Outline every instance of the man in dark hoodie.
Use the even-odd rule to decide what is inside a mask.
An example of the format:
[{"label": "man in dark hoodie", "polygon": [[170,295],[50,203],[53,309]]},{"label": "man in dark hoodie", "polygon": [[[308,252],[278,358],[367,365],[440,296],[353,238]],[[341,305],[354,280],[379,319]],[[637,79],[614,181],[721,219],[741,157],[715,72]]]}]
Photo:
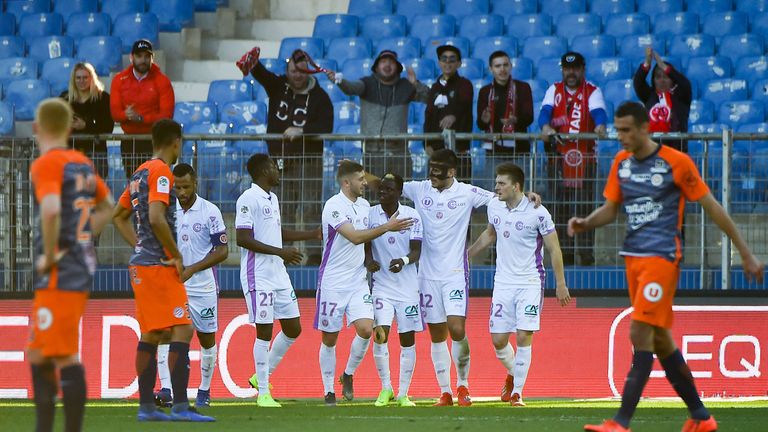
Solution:
[{"label": "man in dark hoodie", "polygon": [[[409,105],[411,101],[427,102],[429,87],[418,81],[412,67],[407,69],[407,79],[400,76],[404,68],[394,51],[384,50],[377,56],[371,69],[373,74],[358,80],[339,79],[338,85],[345,94],[359,96],[361,103],[360,121],[361,135],[386,135],[407,133]],[[367,160],[364,165],[372,172],[387,172],[402,173],[405,178],[410,176],[410,158],[407,153],[407,141],[400,142],[389,140],[369,140],[365,142],[364,153]],[[331,81],[337,82],[335,72],[331,71],[326,74]]]}]

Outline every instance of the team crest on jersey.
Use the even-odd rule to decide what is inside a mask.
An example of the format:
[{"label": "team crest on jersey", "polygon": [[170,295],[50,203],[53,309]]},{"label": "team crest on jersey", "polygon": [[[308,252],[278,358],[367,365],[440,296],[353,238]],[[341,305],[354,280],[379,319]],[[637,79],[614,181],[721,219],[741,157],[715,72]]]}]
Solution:
[{"label": "team crest on jersey", "polygon": [[198,232],[200,232],[202,229],[202,225],[199,223],[195,223],[193,226],[193,231]]},{"label": "team crest on jersey", "polygon": [[418,309],[418,305],[410,305],[412,306],[407,306],[405,309],[405,316],[408,317],[415,317],[419,315]]},{"label": "team crest on jersey", "polygon": [[272,210],[271,207],[270,207],[266,206],[268,207],[263,207],[262,211],[264,216],[267,218],[270,218],[272,214]]},{"label": "team crest on jersey", "polygon": [[515,224],[515,228],[519,231],[523,230],[524,226],[524,223],[521,221],[517,221]]},{"label": "team crest on jersey", "polygon": [[545,217],[543,216],[539,216],[538,219],[541,224],[544,221]]},{"label": "team crest on jersey", "polygon": [[169,193],[170,191],[170,182],[168,178],[164,176],[160,176],[157,181],[157,191],[160,193]]},{"label": "team crest on jersey", "polygon": [[650,168],[651,173],[661,173],[663,174],[668,172],[669,168],[666,162],[662,159],[657,159],[655,162],[655,166]]},{"label": "team crest on jersey", "polygon": [[53,320],[53,315],[49,308],[42,307],[37,310],[36,323],[38,329],[44,331],[51,327]]},{"label": "team crest on jersey", "polygon": [[178,318],[182,318],[184,314],[184,312],[183,308],[179,307],[175,307],[177,308],[174,308],[173,313],[174,317]]},{"label": "team crest on jersey", "polygon": [[437,212],[436,214],[436,218],[438,219],[442,219],[444,215],[443,212]]},{"label": "team crest on jersey", "polygon": [[463,290],[454,290],[450,291],[449,296],[449,300],[462,300],[464,295],[462,291]]},{"label": "team crest on jersey", "polygon": [[564,160],[566,164],[572,167],[576,167],[581,165],[583,161],[583,156],[582,152],[577,149],[570,149],[564,156]]},{"label": "team crest on jersey", "polygon": [[396,241],[394,237],[388,237],[387,242],[391,245],[395,244]]},{"label": "team crest on jersey", "polygon": [[495,225],[499,225],[501,221],[499,216],[493,216],[492,220],[492,224]]},{"label": "team crest on jersey", "polygon": [[363,224],[367,226],[369,221],[368,217],[364,217],[363,220]]},{"label": "team crest on jersey", "polygon": [[189,240],[189,236],[187,234],[183,234],[182,236],[182,240],[185,241],[185,242]]},{"label": "team crest on jersey", "polygon": [[656,187],[661,186],[663,182],[663,176],[660,174],[653,174],[651,177],[651,184]]},{"label": "team crest on jersey", "polygon": [[433,202],[432,198],[428,197],[425,197],[422,201],[422,205],[425,207],[430,207],[433,203]]},{"label": "team crest on jersey", "polygon": [[504,238],[509,238],[510,236],[510,232],[505,230],[503,233]]}]

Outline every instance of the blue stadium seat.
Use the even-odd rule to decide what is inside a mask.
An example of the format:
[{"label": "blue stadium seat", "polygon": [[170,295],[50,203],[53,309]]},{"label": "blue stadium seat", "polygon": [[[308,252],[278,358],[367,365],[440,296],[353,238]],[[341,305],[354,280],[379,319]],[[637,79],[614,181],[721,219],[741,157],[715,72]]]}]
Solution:
[{"label": "blue stadium seat", "polygon": [[288,59],[296,49],[300,49],[304,51],[314,59],[324,58],[324,43],[322,39],[309,37],[291,37],[289,38],[284,38],[281,43],[279,52],[278,59]]},{"label": "blue stadium seat", "polygon": [[156,45],[159,40],[159,33],[160,27],[158,17],[153,13],[128,13],[120,16],[115,20],[112,34],[121,38],[122,53],[129,53],[134,42],[140,39],[147,39]]},{"label": "blue stadium seat", "polygon": [[[547,57],[539,60],[536,65],[536,78],[551,83],[562,80],[562,72],[560,62],[561,56],[555,57]],[[539,102],[538,100],[533,103]]]},{"label": "blue stadium seat", "polygon": [[58,0],[54,2],[53,11],[61,15],[66,23],[72,14],[79,13],[94,13],[98,11],[98,0]]},{"label": "blue stadium seat", "polygon": [[[766,134],[768,131],[768,123],[762,122],[756,122],[758,123],[742,124],[737,126],[736,131],[738,133],[761,134]],[[768,150],[768,141],[762,140],[752,140],[743,142],[737,141],[734,144],[735,148],[738,143],[742,144],[738,147],[746,148],[746,152],[754,155],[759,150]],[[761,178],[768,181],[768,176]],[[768,163],[768,159],[767,161],[764,163]]]},{"label": "blue stadium seat", "polygon": [[711,101],[714,105],[716,110],[719,110],[719,106],[724,102],[746,100],[748,99],[748,90],[747,81],[740,79],[724,79],[720,80],[712,80],[706,83],[702,93],[702,98]]},{"label": "blue stadium seat", "polygon": [[58,95],[67,90],[69,84],[71,72],[72,69],[77,62],[73,57],[59,57],[48,60],[43,63],[41,72],[40,79],[48,81],[51,87],[51,92],[53,96]]},{"label": "blue stadium seat", "polygon": [[16,24],[16,20],[14,15],[9,13],[0,13],[0,36],[13,35],[15,34]]},{"label": "blue stadium seat", "polygon": [[25,56],[25,43],[24,39],[18,36],[0,36],[0,58],[21,57]]},{"label": "blue stadium seat", "polygon": [[630,78],[634,71],[630,62],[626,58],[620,57],[610,57],[606,58],[597,58],[587,59],[586,75],[588,80],[601,84],[611,80]]},{"label": "blue stadium seat", "polygon": [[563,14],[571,14],[584,13],[587,11],[586,4],[586,0],[540,0],[540,10],[547,13],[552,17],[553,21],[557,22],[559,16]]},{"label": "blue stadium seat", "polygon": [[736,10],[743,11],[752,14],[760,13],[764,12],[768,12],[768,0],[736,0]]},{"label": "blue stadium seat", "polygon": [[635,10],[634,0],[591,0],[590,5],[590,12],[599,15],[602,19],[604,24],[606,23],[609,15],[618,14],[629,14],[634,12]]},{"label": "blue stadium seat", "polygon": [[472,48],[472,57],[482,60],[487,64],[488,59],[491,54],[496,51],[504,51],[511,57],[516,57],[518,49],[516,39],[506,36],[495,36],[491,37],[485,37],[476,39]]},{"label": "blue stadium seat", "polygon": [[552,34],[552,17],[546,13],[539,14],[517,15],[511,15],[507,20],[507,34],[514,37],[519,41],[523,41],[529,37],[548,36]]},{"label": "blue stadium seat", "polygon": [[566,38],[570,43],[574,37],[584,35],[592,36],[600,34],[601,30],[601,20],[599,16],[587,13],[580,13],[576,14],[561,14],[556,20],[556,35]]},{"label": "blue stadium seat", "polygon": [[76,40],[89,36],[109,36],[112,21],[109,15],[102,13],[74,13],[68,18],[66,29],[66,34]]},{"label": "blue stadium seat", "polygon": [[458,36],[465,37],[474,42],[477,39],[483,37],[500,36],[504,34],[504,18],[499,15],[468,15],[463,18],[460,25]]},{"label": "blue stadium seat", "polygon": [[19,26],[18,35],[28,39],[39,36],[56,35],[61,35],[63,32],[64,22],[61,15],[54,13],[41,13],[39,14],[31,14],[22,16]]},{"label": "blue stadium seat", "polygon": [[[423,141],[408,141],[408,152],[410,156],[412,164],[411,178],[416,179],[422,179],[427,177],[428,157],[426,153]],[[418,134],[423,133],[423,125],[419,124],[409,124],[407,131],[410,134]]]},{"label": "blue stadium seat", "polygon": [[632,100],[637,101],[637,96],[634,91],[632,79],[627,79],[607,80],[602,86],[603,95],[605,100],[611,102],[616,106],[625,101]]},{"label": "blue stadium seat", "polygon": [[15,118],[24,121],[33,119],[35,111],[39,102],[51,96],[50,86],[46,81],[33,79],[24,79],[10,82],[7,86],[5,92],[5,102],[14,106]]},{"label": "blue stadium seat", "polygon": [[[243,172],[244,162],[240,156],[240,151],[228,141],[222,140],[203,140],[197,142],[197,152],[198,156],[197,163],[200,180],[200,194],[219,205],[221,211],[226,213],[234,211],[236,201],[240,193],[240,183]],[[231,133],[228,125],[224,123],[213,123],[211,124],[200,124],[191,126],[185,134],[200,134],[213,135]]]},{"label": "blue stadium seat", "polygon": [[468,39],[461,37],[444,37],[442,38],[430,38],[423,47],[424,57],[437,61],[436,48],[442,45],[449,45],[457,47],[463,55],[461,57],[467,57],[466,54],[470,53],[470,42]]},{"label": "blue stadium seat", "polygon": [[694,57],[689,60],[685,73],[686,77],[691,81],[697,81],[701,87],[707,81],[714,79],[719,79],[730,78],[732,75],[732,66],[729,58],[721,56],[705,56],[701,57]]},{"label": "blue stadium seat", "polygon": [[116,22],[117,18],[124,14],[129,14],[144,13],[146,10],[145,0],[102,0],[101,12],[111,16],[113,22]]},{"label": "blue stadium seat", "polygon": [[393,37],[402,37],[407,35],[407,21],[405,17],[401,15],[370,15],[362,18],[360,29],[360,36],[368,38],[372,40],[378,40],[382,38]]},{"label": "blue stadium seat", "polygon": [[51,11],[49,0],[8,0],[7,2],[3,2],[5,5],[5,12],[13,14],[16,18],[16,23],[19,24],[23,15],[33,14],[46,13]]},{"label": "blue stadium seat", "polygon": [[196,124],[211,123],[216,122],[218,117],[216,105],[210,102],[176,102],[174,109],[173,119],[179,123],[185,128]]},{"label": "blue stadium seat", "polygon": [[219,108],[219,121],[226,123],[233,129],[243,125],[266,125],[267,119],[267,106],[263,102],[255,101],[241,101],[228,103]]},{"label": "blue stadium seat", "polygon": [[456,29],[456,19],[451,15],[416,15],[411,20],[410,31],[409,36],[415,37],[420,39],[423,45],[429,39],[435,37],[450,37],[454,36]]},{"label": "blue stadium seat", "polygon": [[622,14],[612,15],[608,17],[605,26],[604,33],[618,38],[630,35],[645,35],[650,33],[650,18],[648,15],[641,13],[630,13],[628,14]]},{"label": "blue stadium seat", "polygon": [[327,47],[331,39],[346,37],[353,37],[357,36],[358,30],[358,17],[354,15],[338,14],[321,14],[316,17],[314,26],[312,36],[316,38],[324,39]]},{"label": "blue stadium seat", "polygon": [[393,12],[393,0],[350,0],[348,7],[348,13],[353,15],[362,16],[377,14],[389,14]]},{"label": "blue stadium seat", "polygon": [[490,0],[444,0],[445,12],[454,15],[459,21],[465,16],[477,14],[486,14],[490,13]]},{"label": "blue stadium seat", "polygon": [[41,63],[49,59],[61,57],[74,57],[74,42],[72,38],[68,36],[43,36],[33,38],[28,41],[29,48],[28,56]]},{"label": "blue stadium seat", "polygon": [[196,12],[215,12],[218,6],[219,1],[215,0],[194,0],[194,8]]},{"label": "blue stadium seat", "polygon": [[750,95],[752,100],[756,100],[761,101],[767,104],[768,107],[768,78],[764,78],[756,81],[751,84]]},{"label": "blue stadium seat", "polygon": [[194,4],[188,0],[149,0],[149,12],[154,13],[158,18],[161,31],[170,32],[179,32],[182,28],[194,25]]},{"label": "blue stadium seat", "polygon": [[[234,147],[242,152],[245,162],[252,155],[257,153],[264,154],[268,154],[268,146],[266,142],[261,140],[238,140],[234,142]],[[244,135],[254,135],[267,133],[265,125],[252,125],[243,125],[235,128],[234,133]],[[250,182],[249,175],[245,174],[249,184]]]},{"label": "blue stadium seat", "polygon": [[491,12],[498,15],[507,16],[525,14],[536,14],[538,7],[537,0],[491,0]]},{"label": "blue stadium seat", "polygon": [[621,40],[618,50],[620,54],[638,64],[645,59],[645,48],[648,46],[652,46],[654,50],[662,55],[666,54],[666,41],[663,37],[659,37],[649,34],[640,34],[636,35],[630,35],[624,36]]},{"label": "blue stadium seat", "polygon": [[425,119],[425,112],[426,108],[425,104],[418,102],[414,102],[409,105],[409,124],[423,124]]},{"label": "blue stadium seat", "polygon": [[523,46],[522,56],[530,59],[535,63],[537,63],[539,59],[549,57],[561,57],[567,50],[567,45],[565,39],[555,36],[539,36],[537,37],[531,37],[526,40]]},{"label": "blue stadium seat", "polygon": [[645,13],[651,16],[662,13],[674,13],[683,11],[683,4],[682,0],[637,0],[637,12]]},{"label": "blue stadium seat", "polygon": [[720,105],[718,112],[718,121],[733,126],[751,123],[756,123],[765,121],[765,103],[757,101],[743,100],[745,101],[738,101],[726,102]]},{"label": "blue stadium seat", "polygon": [[[338,69],[338,63],[333,59],[314,59],[315,63],[320,67],[328,70],[337,71]],[[317,77],[325,77],[325,74],[314,75]]]},{"label": "blue stadium seat", "polygon": [[655,16],[653,34],[666,37],[668,38],[675,35],[685,35],[698,33],[699,22],[699,18],[697,14],[692,12],[675,12],[671,13],[661,13]]},{"label": "blue stadium seat", "polygon": [[[472,80],[471,82],[473,86],[474,89],[473,94],[473,106],[476,106],[478,99],[480,90],[489,82],[483,79],[478,79],[476,80]],[[476,125],[472,127],[476,129]]]},{"label": "blue stadium seat", "polygon": [[[534,113],[538,112],[540,107],[540,101],[542,101],[547,90],[550,84],[552,84],[540,79],[533,79],[529,80],[522,80],[528,83],[531,88],[532,93],[532,97],[534,101]],[[538,126],[536,125],[532,125],[531,130]]]},{"label": "blue stadium seat", "polygon": [[[515,58],[510,58],[512,68],[511,69],[511,75],[514,79],[523,80],[528,80],[533,79],[533,74],[534,70],[533,61],[527,58],[523,57],[519,57]],[[490,70],[488,69],[489,78],[490,76]]]},{"label": "blue stadium seat", "polygon": [[[37,62],[30,58],[18,57],[11,57],[13,58],[0,59],[0,82],[6,84],[10,81],[17,80],[35,80],[38,76],[38,66]],[[7,85],[6,87],[6,94],[7,92]]]},{"label": "blue stadium seat", "polygon": [[372,57],[372,51],[373,52],[370,41],[366,38],[355,37],[343,38],[333,39],[328,47],[325,57],[336,60],[338,64],[343,64],[345,60],[351,59],[368,58]]},{"label": "blue stadium seat", "polygon": [[339,127],[346,125],[359,125],[360,119],[360,110],[359,106],[352,102],[343,102],[334,104],[334,132],[338,131]]},{"label": "blue stadium seat", "polygon": [[686,10],[695,12],[701,15],[714,12],[722,12],[731,11],[733,8],[732,0],[686,0]]},{"label": "blue stadium seat", "polygon": [[253,87],[243,80],[212,80],[209,86],[207,98],[207,102],[212,102],[219,106],[222,106],[230,102],[247,101],[253,100]]},{"label": "blue stadium seat", "polygon": [[285,61],[275,58],[260,58],[259,61],[267,70],[274,73],[278,75],[285,73]]},{"label": "blue stadium seat", "polygon": [[743,57],[739,59],[736,65],[734,76],[738,78],[742,78],[751,83],[764,79],[768,79],[768,57],[764,56],[750,56],[746,57]]},{"label": "blue stadium seat", "polygon": [[690,35],[677,35],[672,37],[668,42],[667,55],[678,57],[682,60],[683,64],[687,64],[688,59],[692,57],[713,56],[715,53],[715,38],[707,34],[694,34]]},{"label": "blue stadium seat", "polygon": [[740,58],[754,56],[759,56],[763,54],[764,46],[763,40],[761,36],[754,34],[744,34],[740,35],[727,35],[722,37],[719,47],[719,54],[731,58],[732,63],[736,64]]},{"label": "blue stadium seat", "polygon": [[[575,36],[570,43],[570,50],[581,53],[585,58],[596,57],[611,57],[616,55],[616,40],[613,36],[607,35],[597,35],[593,36],[589,35]],[[622,52],[622,56],[626,55]]]},{"label": "blue stadium seat", "polygon": [[351,59],[344,61],[342,68],[343,78],[349,80],[356,80],[372,74],[371,69],[373,62],[373,58],[368,58],[366,59]]},{"label": "blue stadium seat", "polygon": [[719,38],[725,35],[743,34],[748,32],[749,22],[749,16],[746,12],[730,11],[726,12],[716,12],[708,14],[703,18],[702,29],[706,30],[706,33]]},{"label": "blue stadium seat", "polygon": [[404,67],[403,76],[407,76],[407,68],[411,67],[414,71],[418,79],[422,81],[435,79],[435,78],[440,72],[435,61],[429,58],[414,58],[410,59],[401,60]]},{"label": "blue stadium seat", "polygon": [[[416,15],[439,15],[441,12],[441,0],[397,0],[396,14],[405,16],[410,23]],[[446,13],[451,13],[450,11],[446,11]]]},{"label": "blue stadium seat", "polygon": [[714,106],[711,101],[700,99],[694,99],[691,104],[689,114],[689,125],[705,123],[713,123],[715,120]]},{"label": "blue stadium seat", "polygon": [[318,85],[323,88],[328,95],[332,103],[348,101],[350,97],[343,93],[339,86],[329,80],[322,75],[318,75]]},{"label": "blue stadium seat", "polygon": [[469,58],[464,57],[462,60],[461,65],[458,71],[460,75],[470,80],[478,79],[482,79],[484,77],[487,63],[481,59]]},{"label": "blue stadium seat", "polygon": [[108,76],[111,71],[116,71],[120,69],[122,65],[121,42],[120,38],[113,36],[93,36],[84,38],[78,43],[77,52],[77,58],[92,64],[100,76]]},{"label": "blue stadium seat", "polygon": [[6,102],[0,102],[0,136],[12,136],[14,132],[14,112],[13,105]]},{"label": "blue stadium seat", "polygon": [[420,57],[422,52],[421,47],[421,43],[419,39],[412,37],[394,37],[392,38],[384,38],[378,41],[375,52],[378,53],[384,50],[390,50],[396,52],[399,59]]},{"label": "blue stadium seat", "polygon": [[614,140],[598,140],[596,146],[597,168],[597,176],[602,179],[608,177],[613,160],[616,154],[620,150],[620,146],[618,142]]}]

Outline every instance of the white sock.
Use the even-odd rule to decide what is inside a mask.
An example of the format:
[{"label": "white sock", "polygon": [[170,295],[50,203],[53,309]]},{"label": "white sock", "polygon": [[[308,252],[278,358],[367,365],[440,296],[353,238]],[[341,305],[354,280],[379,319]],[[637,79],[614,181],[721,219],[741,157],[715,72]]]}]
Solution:
[{"label": "white sock", "polygon": [[514,388],[513,393],[518,393],[522,396],[522,391],[527,377],[531,361],[532,346],[522,347],[518,346],[514,370]]},{"label": "white sock", "polygon": [[442,393],[452,393],[450,385],[450,367],[451,359],[446,342],[431,343],[431,345],[431,355],[437,380]]},{"label": "white sock", "polygon": [[215,344],[210,348],[201,348],[201,359],[200,363],[201,371],[201,383],[199,387],[200,390],[209,390],[216,364],[217,351],[217,347]]},{"label": "white sock", "polygon": [[319,354],[319,360],[324,390],[324,394],[331,393],[335,393],[334,388],[334,383],[336,363],[336,351],[335,346],[329,347],[322,343],[321,344]]},{"label": "white sock", "polygon": [[256,338],[253,347],[253,352],[255,367],[258,383],[258,390],[260,395],[270,393],[269,388],[269,341],[266,341]]},{"label": "white sock", "polygon": [[415,367],[416,359],[416,352],[415,345],[408,347],[401,346],[400,363],[400,372],[398,393],[397,398],[407,396]]},{"label": "white sock", "polygon": [[370,339],[365,339],[356,334],[355,337],[351,345],[349,358],[344,373],[347,375],[353,375],[356,370],[361,363],[368,349],[369,345]]},{"label": "white sock", "polygon": [[509,375],[514,375],[515,359],[515,353],[513,347],[508,343],[504,348],[500,349],[496,349],[496,357],[501,361],[502,365],[506,368]]},{"label": "white sock", "polygon": [[283,358],[288,349],[292,346],[296,339],[288,337],[281,331],[273,340],[270,352],[269,361],[269,374],[271,375]]},{"label": "white sock", "polygon": [[457,386],[468,386],[468,379],[470,367],[470,350],[468,341],[466,335],[462,341],[452,341],[452,355],[457,374]]},{"label": "white sock", "polygon": [[172,388],[168,363],[169,344],[159,344],[157,351],[157,368],[158,374],[161,384],[161,388],[171,389]]},{"label": "white sock", "polygon": [[382,389],[392,389],[390,373],[388,343],[383,343],[385,344],[374,343],[373,354],[378,374],[382,384]]}]

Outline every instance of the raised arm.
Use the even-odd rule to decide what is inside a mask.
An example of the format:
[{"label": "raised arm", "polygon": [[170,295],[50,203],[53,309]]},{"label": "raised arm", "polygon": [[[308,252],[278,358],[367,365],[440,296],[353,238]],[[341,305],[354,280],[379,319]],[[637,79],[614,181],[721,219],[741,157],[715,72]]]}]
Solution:
[{"label": "raised arm", "polygon": [[370,241],[390,231],[398,231],[408,229],[413,223],[413,219],[409,218],[397,219],[399,212],[395,212],[386,223],[374,228],[362,230],[356,230],[352,224],[346,223],[338,227],[338,232],[344,237],[352,243],[356,245],[362,244]]}]

